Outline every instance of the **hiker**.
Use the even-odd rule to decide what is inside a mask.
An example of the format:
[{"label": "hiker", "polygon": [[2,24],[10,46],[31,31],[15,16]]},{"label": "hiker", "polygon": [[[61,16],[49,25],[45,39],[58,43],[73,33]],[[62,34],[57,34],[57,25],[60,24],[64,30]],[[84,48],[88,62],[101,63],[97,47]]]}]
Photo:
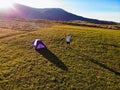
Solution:
[{"label": "hiker", "polygon": [[71,39],[71,35],[69,33],[67,36],[66,34],[66,39],[67,47],[70,46]]}]

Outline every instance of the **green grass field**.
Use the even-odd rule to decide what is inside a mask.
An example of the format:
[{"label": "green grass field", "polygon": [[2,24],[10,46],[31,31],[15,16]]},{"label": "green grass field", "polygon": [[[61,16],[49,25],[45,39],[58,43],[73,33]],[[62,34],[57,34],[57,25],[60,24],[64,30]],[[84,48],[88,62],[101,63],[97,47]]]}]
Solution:
[{"label": "green grass field", "polygon": [[[0,38],[0,90],[120,90],[120,34],[120,30],[105,29],[101,28],[86,27],[82,26],[62,25],[55,25],[57,26],[47,27],[41,28],[37,30],[29,32],[30,31],[13,31],[12,33],[12,30],[6,29],[8,31],[2,31],[2,29],[0,29],[1,34],[0,34],[2,38]],[[45,51],[38,52],[34,50],[31,46],[32,41],[37,38],[41,39],[45,44],[46,44],[48,49]],[[66,49],[65,34],[72,34],[71,48]]]}]

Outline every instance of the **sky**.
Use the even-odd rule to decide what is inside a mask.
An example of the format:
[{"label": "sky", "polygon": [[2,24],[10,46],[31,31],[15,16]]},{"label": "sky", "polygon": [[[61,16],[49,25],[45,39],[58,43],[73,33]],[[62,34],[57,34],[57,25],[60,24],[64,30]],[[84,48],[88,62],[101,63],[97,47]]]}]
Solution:
[{"label": "sky", "polygon": [[[61,8],[67,11],[77,15],[85,17],[90,18],[96,19],[103,20],[113,21],[120,22],[120,0],[6,0],[8,2],[14,2],[26,5],[31,7],[38,8]],[[0,0],[0,3],[4,1],[6,1],[4,0]]]}]

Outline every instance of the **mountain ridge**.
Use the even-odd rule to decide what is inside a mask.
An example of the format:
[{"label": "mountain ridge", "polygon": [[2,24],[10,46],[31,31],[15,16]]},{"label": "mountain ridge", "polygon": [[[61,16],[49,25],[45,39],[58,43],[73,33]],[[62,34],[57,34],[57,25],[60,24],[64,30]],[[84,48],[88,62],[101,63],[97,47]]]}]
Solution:
[{"label": "mountain ridge", "polygon": [[10,9],[9,10],[4,12],[0,12],[2,16],[11,17],[19,17],[23,18],[38,19],[44,19],[53,20],[64,21],[68,21],[79,20],[88,22],[92,23],[101,24],[116,24],[116,22],[110,21],[96,20],[98,19],[84,18],[86,17],[76,15],[64,10],[65,9],[57,8],[35,8],[19,4],[14,4],[14,7]]}]

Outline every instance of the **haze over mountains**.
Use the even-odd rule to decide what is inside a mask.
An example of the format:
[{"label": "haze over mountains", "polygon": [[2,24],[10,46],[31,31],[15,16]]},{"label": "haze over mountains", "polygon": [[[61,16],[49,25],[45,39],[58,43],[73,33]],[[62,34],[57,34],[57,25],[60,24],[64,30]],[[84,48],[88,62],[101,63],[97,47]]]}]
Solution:
[{"label": "haze over mountains", "polygon": [[109,21],[105,21],[94,19],[87,18],[80,16],[78,16],[74,14],[68,12],[62,9],[58,8],[46,8],[42,9],[34,8],[19,4],[15,4],[14,6],[15,7],[5,11],[1,11],[0,13],[0,16],[5,17],[18,17],[23,18],[38,19],[44,19],[53,20],[64,21],[68,21],[79,20],[92,23],[101,24],[116,24],[115,22]]}]

